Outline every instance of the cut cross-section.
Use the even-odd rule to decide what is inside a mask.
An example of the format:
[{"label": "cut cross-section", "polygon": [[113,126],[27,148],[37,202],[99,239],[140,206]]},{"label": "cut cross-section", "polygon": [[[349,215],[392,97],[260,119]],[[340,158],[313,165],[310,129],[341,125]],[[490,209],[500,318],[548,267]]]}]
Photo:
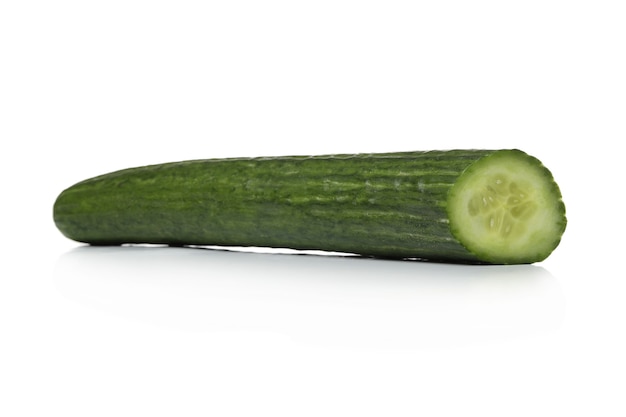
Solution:
[{"label": "cut cross-section", "polygon": [[566,224],[565,211],[560,192],[550,172],[536,159],[520,151],[514,150],[503,150],[479,160],[464,172],[451,190],[448,205],[451,229],[456,238],[470,251],[486,262],[501,263],[530,263],[540,261],[549,255],[558,244]]}]

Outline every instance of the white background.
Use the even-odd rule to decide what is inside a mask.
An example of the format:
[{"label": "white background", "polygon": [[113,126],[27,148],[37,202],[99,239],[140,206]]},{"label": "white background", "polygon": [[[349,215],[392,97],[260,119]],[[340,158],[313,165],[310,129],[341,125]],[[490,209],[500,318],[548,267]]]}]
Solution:
[{"label": "white background", "polygon": [[[0,94],[2,270],[0,281],[0,414],[4,416],[261,416],[520,416],[626,416],[626,278],[622,266],[624,234],[624,153],[620,145],[626,136],[626,10],[624,1],[349,1],[243,1],[67,1],[6,0],[0,3]],[[52,204],[60,191],[80,180],[117,169],[161,162],[212,157],[371,152],[459,148],[505,148],[518,147],[541,159],[551,169],[564,194],[569,223],[561,245],[545,262],[528,267],[470,267],[332,257],[191,249],[83,247],[62,237],[52,222]]]}]

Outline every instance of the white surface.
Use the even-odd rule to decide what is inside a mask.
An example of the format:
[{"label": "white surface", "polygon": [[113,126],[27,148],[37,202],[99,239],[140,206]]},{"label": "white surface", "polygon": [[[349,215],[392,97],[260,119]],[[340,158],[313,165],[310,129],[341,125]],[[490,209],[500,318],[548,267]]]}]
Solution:
[{"label": "white surface", "polygon": [[[0,412],[2,416],[196,416],[352,416],[486,416],[625,415],[626,282],[623,270],[623,152],[616,147],[626,138],[626,10],[621,1],[432,2],[396,1],[239,1],[215,2],[169,1],[49,2],[25,0],[0,3],[0,136],[2,140],[2,275],[0,287]],[[561,246],[542,264],[517,267],[469,267],[324,256],[161,248],[85,248],[60,236],[51,219],[52,204],[59,191],[84,178],[125,167],[192,158],[458,148],[520,148],[540,158],[553,172],[562,189],[570,221]]]}]

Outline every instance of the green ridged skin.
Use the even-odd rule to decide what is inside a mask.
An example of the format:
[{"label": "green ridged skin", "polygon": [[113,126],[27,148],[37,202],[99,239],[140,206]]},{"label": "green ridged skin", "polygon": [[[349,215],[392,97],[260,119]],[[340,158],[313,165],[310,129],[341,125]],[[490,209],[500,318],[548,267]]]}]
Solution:
[{"label": "green ridged skin", "polygon": [[453,150],[403,153],[216,159],[188,161],[127,169],[85,180],[63,191],[54,203],[54,220],[59,230],[70,239],[95,245],[116,245],[128,243],[145,243],[179,245],[254,246],[344,252],[383,258],[416,258],[437,261],[471,263],[527,263],[542,260],[557,246],[565,226],[565,213],[560,194],[549,173],[539,162],[533,159],[549,183],[554,185],[551,191],[558,212],[556,232],[542,253],[523,257],[509,256],[503,259],[491,255],[483,248],[476,251],[460,240],[450,212],[450,198],[454,187],[476,162],[503,152],[531,159],[521,151]]}]

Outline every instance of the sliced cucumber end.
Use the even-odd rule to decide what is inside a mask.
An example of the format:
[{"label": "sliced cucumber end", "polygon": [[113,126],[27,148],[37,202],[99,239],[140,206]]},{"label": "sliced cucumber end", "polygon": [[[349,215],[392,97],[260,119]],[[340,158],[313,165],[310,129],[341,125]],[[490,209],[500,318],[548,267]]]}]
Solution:
[{"label": "sliced cucumber end", "polygon": [[519,150],[499,150],[479,160],[466,169],[450,191],[448,199],[448,211],[451,231],[463,246],[482,262],[498,264],[519,264],[539,262],[548,257],[558,245],[567,223],[561,193],[550,172],[539,160]]}]

